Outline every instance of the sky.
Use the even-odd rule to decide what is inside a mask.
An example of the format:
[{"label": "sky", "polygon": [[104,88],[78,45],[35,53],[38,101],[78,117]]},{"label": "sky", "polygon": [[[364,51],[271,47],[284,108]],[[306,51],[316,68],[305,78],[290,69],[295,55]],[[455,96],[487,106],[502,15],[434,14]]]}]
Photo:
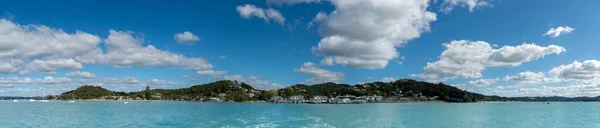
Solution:
[{"label": "sky", "polygon": [[386,82],[406,78],[436,83],[440,82],[466,90],[487,95],[512,96],[600,96],[600,72],[599,49],[600,17],[592,15],[600,13],[599,1],[532,0],[528,1],[490,0],[249,0],[201,1],[191,0],[169,1],[156,0],[138,1],[98,0],[81,1],[69,0],[63,1],[23,0],[19,1],[5,1],[0,6],[0,96],[33,96],[56,95],[83,85],[95,85],[116,91],[139,91],[148,86],[152,88],[180,88],[222,80],[236,80],[247,83],[259,89],[277,89],[296,84],[315,84],[327,82],[343,83],[352,85],[378,81]]}]

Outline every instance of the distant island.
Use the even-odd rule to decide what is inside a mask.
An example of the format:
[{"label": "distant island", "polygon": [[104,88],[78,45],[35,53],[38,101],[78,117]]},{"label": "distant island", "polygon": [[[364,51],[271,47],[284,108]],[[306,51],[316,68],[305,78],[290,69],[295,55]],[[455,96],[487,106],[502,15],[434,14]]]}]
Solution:
[{"label": "distant island", "polygon": [[408,79],[402,79],[397,81],[387,82],[375,82],[355,85],[351,86],[347,84],[329,83],[310,85],[298,84],[276,90],[262,90],[256,89],[252,86],[242,82],[227,80],[221,80],[206,84],[192,86],[187,88],[173,89],[151,89],[147,86],[145,90],[134,92],[126,92],[110,91],[99,86],[85,85],[73,90],[54,96],[36,97],[31,99],[64,100],[154,100],[177,101],[229,102],[261,102],[284,103],[367,103],[392,102],[424,102],[428,101],[451,102],[505,101],[599,101],[600,97],[527,97],[511,97],[489,96],[471,92],[441,83],[436,84]]}]

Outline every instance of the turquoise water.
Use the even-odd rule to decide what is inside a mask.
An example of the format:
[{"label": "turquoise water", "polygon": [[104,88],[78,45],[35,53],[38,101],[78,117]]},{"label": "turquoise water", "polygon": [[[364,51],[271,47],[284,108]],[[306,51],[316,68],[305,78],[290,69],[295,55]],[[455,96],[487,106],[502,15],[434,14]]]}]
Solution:
[{"label": "turquoise water", "polygon": [[357,127],[386,127],[429,128],[461,128],[465,127],[474,128],[484,127],[489,128],[519,128],[540,127],[549,128],[553,127],[562,128],[566,127],[579,128],[587,128],[600,127],[600,103],[595,102],[585,103],[581,102],[565,103],[501,103],[443,104],[353,104],[341,105],[319,104],[278,104],[256,103],[211,103],[189,102],[131,102],[127,104],[120,102],[85,102],[69,103],[61,101],[50,101],[49,103],[0,101],[0,127],[83,127],[87,128],[98,127],[109,127],[113,128],[130,127],[265,127],[336,127],[340,128]]}]

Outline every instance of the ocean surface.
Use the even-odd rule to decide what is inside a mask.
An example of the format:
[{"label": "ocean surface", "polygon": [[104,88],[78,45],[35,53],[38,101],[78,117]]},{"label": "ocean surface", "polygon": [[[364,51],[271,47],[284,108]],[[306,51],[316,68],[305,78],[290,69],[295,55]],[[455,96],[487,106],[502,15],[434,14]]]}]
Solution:
[{"label": "ocean surface", "polygon": [[146,128],[159,127],[199,128],[236,127],[331,127],[345,128],[356,127],[372,128],[376,127],[413,128],[526,128],[534,127],[545,128],[600,128],[600,102],[576,102],[562,103],[556,102],[549,104],[539,102],[515,103],[467,103],[463,104],[447,103],[393,103],[371,104],[345,104],[341,105],[325,104],[279,104],[257,103],[214,103],[192,102],[130,102],[126,105],[122,102],[82,102],[70,103],[63,101],[51,101],[47,103],[23,101],[18,102],[8,101],[0,101],[0,127],[5,128],[47,127],[116,128],[142,127]]}]

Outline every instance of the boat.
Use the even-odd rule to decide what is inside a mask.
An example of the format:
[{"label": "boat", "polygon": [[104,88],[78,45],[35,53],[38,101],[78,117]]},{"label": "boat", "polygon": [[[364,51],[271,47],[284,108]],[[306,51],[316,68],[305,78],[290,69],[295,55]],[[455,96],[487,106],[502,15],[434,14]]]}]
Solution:
[{"label": "boat", "polygon": [[15,100],[17,99],[13,100],[13,102],[19,102],[19,100]]},{"label": "boat", "polygon": [[41,102],[49,102],[49,100],[38,100]]},{"label": "boat", "polygon": [[128,104],[128,102],[124,102],[124,104]]},{"label": "boat", "polygon": [[68,101],[68,103],[75,103],[75,101]]},{"label": "boat", "polygon": [[37,100],[31,99],[28,100],[31,102],[35,102]]}]

